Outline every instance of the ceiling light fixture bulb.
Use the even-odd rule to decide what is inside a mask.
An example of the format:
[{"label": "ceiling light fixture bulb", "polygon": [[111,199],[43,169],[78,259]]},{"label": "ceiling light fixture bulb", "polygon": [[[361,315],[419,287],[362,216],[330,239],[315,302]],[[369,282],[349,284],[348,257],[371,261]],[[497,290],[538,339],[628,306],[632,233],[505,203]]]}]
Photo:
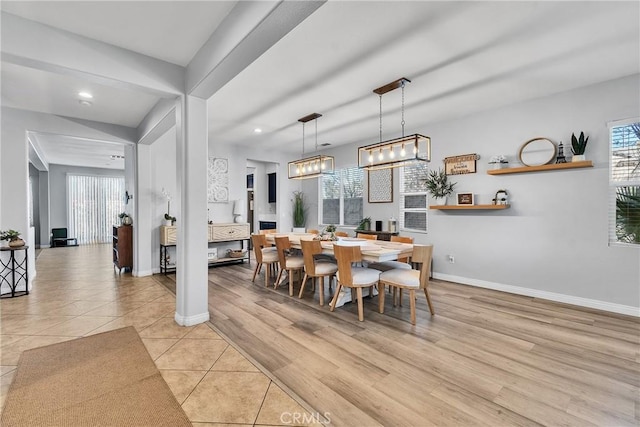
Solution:
[{"label": "ceiling light fixture bulb", "polygon": [[378,158],[379,160],[383,160],[384,158],[383,152],[382,148],[380,148]]},{"label": "ceiling light fixture bulb", "polygon": [[374,159],[373,156],[372,151],[369,151],[369,157],[368,159],[370,163],[373,163]]},{"label": "ceiling light fixture bulb", "polygon": [[325,170],[326,169],[326,165],[324,161],[321,163],[321,170]]},{"label": "ceiling light fixture bulb", "polygon": [[314,165],[314,170],[317,171],[318,171],[319,167],[317,162],[315,162]]},{"label": "ceiling light fixture bulb", "polygon": [[389,155],[390,159],[394,159],[395,158],[395,154],[394,147],[392,146],[390,147],[390,151]]},{"label": "ceiling light fixture bulb", "polygon": [[400,155],[403,157],[406,156],[405,144],[403,143],[401,147]]}]

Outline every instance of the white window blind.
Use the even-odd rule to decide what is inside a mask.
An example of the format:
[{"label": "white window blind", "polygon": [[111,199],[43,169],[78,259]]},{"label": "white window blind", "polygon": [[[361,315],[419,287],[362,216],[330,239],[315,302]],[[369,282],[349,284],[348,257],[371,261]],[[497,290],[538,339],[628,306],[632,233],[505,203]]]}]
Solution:
[{"label": "white window blind", "polygon": [[364,175],[363,170],[355,167],[337,170],[331,175],[324,175],[320,183],[321,187],[320,191],[321,197],[319,202],[321,215],[320,223],[324,224],[345,225],[358,225],[363,217],[363,187]]},{"label": "white window blind", "polygon": [[123,211],[124,189],[124,177],[75,175],[69,173],[67,177],[68,191],[68,223],[69,235],[77,238],[79,244],[109,243],[112,238],[112,226],[118,222],[118,215]]},{"label": "white window blind", "polygon": [[427,164],[418,164],[400,168],[399,172],[400,188],[400,214],[399,225],[401,230],[423,232],[427,232],[428,219],[427,214],[428,210],[427,203],[427,192],[424,178],[427,173]]},{"label": "white window blind", "polygon": [[610,127],[610,184],[609,207],[609,229],[610,243],[630,244],[635,245],[640,244],[640,119],[636,119],[625,122],[619,122]]}]

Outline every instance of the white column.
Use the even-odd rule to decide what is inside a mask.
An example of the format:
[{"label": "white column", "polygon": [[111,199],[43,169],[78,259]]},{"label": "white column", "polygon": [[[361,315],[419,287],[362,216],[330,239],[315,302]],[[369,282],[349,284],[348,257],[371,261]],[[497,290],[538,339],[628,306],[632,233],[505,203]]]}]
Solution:
[{"label": "white column", "polygon": [[177,181],[178,199],[181,205],[181,218],[177,218],[178,237],[177,256],[176,309],[175,319],[178,324],[185,326],[195,325],[209,320],[208,303],[208,273],[207,250],[208,246],[207,205],[207,158],[208,154],[207,129],[207,109],[205,100],[187,95],[183,99],[176,118],[177,142]]},{"label": "white column", "polygon": [[150,146],[139,144],[135,147],[137,152],[136,159],[137,166],[135,170],[135,179],[136,183],[133,199],[128,202],[136,208],[130,212],[133,216],[134,222],[134,263],[133,276],[147,276],[153,274],[153,261],[157,261],[153,255],[155,254],[151,246],[153,241],[152,233],[158,233],[158,228],[153,213],[153,188],[151,175]]}]

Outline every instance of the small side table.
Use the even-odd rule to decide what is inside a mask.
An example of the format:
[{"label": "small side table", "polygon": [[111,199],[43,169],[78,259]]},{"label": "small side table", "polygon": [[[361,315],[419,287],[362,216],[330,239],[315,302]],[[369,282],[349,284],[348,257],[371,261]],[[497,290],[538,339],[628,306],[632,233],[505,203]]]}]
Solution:
[{"label": "small side table", "polygon": [[[24,245],[19,247],[0,247],[0,266],[2,269],[0,272],[0,288],[6,284],[12,291],[0,294],[0,298],[11,298],[29,294],[28,285],[29,287],[28,274],[28,246]],[[16,259],[16,252],[24,251],[24,256],[21,261]],[[16,291],[16,289],[21,282],[24,282],[25,290],[21,291]],[[5,259],[1,254],[5,252],[10,252],[9,259],[5,261]]]}]

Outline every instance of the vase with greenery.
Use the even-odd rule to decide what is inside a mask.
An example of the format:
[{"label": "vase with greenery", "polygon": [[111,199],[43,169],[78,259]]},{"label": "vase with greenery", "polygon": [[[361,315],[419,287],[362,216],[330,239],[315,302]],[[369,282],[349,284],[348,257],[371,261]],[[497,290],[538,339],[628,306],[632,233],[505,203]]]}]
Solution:
[{"label": "vase with greenery", "polygon": [[585,138],[584,132],[581,132],[579,138],[576,138],[575,134],[572,133],[571,142],[572,140],[572,148],[571,148],[573,155],[572,162],[581,161],[585,161],[585,152],[587,143],[589,138],[588,136]]},{"label": "vase with greenery", "polygon": [[366,231],[370,230],[371,226],[371,217],[364,217],[360,222],[356,230],[361,230]]},{"label": "vase with greenery", "polygon": [[429,170],[424,181],[425,186],[428,192],[436,199],[436,203],[442,205],[446,204],[446,197],[453,193],[455,183],[448,182],[448,177],[444,169],[440,169],[438,170]]},{"label": "vase with greenery", "polygon": [[21,232],[11,229],[3,231],[0,231],[0,240],[4,241],[8,241],[10,247],[17,247],[22,246],[25,244],[24,240],[20,238]]},{"label": "vase with greenery", "polygon": [[[293,225],[294,229],[302,229],[303,232],[306,222],[306,213],[307,209],[303,191],[294,191],[293,208]],[[296,231],[301,231],[299,230],[293,230]]]}]

